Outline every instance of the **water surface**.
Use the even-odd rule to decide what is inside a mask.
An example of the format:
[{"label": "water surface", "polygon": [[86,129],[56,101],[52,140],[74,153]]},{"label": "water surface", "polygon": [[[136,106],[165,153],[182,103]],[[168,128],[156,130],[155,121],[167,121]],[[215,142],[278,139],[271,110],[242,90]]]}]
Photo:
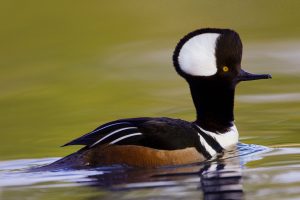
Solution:
[{"label": "water surface", "polygon": [[[168,49],[156,52],[150,49],[142,53],[131,49],[144,47],[144,43],[127,47],[121,46],[112,49],[120,57],[115,59],[113,54],[100,61],[111,68],[107,74],[101,76],[100,85],[93,81],[91,85],[86,85],[86,92],[82,86],[70,91],[64,90],[67,95],[50,101],[46,99],[52,95],[58,95],[57,91],[41,86],[26,92],[13,101],[6,101],[7,106],[1,111],[6,113],[5,121],[9,124],[1,128],[14,132],[3,136],[6,141],[1,144],[0,180],[1,198],[6,200],[15,199],[55,199],[59,198],[70,199],[184,199],[300,199],[300,146],[298,136],[300,128],[299,78],[296,57],[285,57],[275,53],[267,60],[256,53],[263,48],[270,49],[274,52],[278,51],[293,52],[289,45],[283,45],[279,43],[261,45],[251,44],[244,60],[244,68],[257,72],[269,72],[273,74],[272,80],[243,83],[237,87],[236,110],[236,123],[240,133],[240,142],[237,151],[226,154],[224,158],[194,165],[170,167],[149,170],[125,168],[120,166],[81,170],[63,170],[52,172],[27,172],[32,167],[48,164],[58,159],[53,157],[67,154],[77,148],[67,148],[61,149],[56,147],[110,119],[122,117],[137,117],[145,113],[149,116],[161,116],[178,117],[192,120],[194,113],[186,84],[177,77],[172,68],[157,68],[149,69],[145,61],[150,58],[163,65]],[[117,65],[118,59],[123,60],[127,56],[130,66],[126,69]],[[14,124],[15,115],[10,112],[18,108],[19,119],[24,117],[25,121]],[[282,69],[278,60],[289,64],[286,68]],[[77,95],[82,97],[76,101],[69,101]],[[7,98],[13,94],[7,89]],[[5,92],[2,96],[2,103],[5,103]],[[96,89],[107,93],[94,93]],[[257,67],[257,60],[264,67]],[[88,74],[95,79],[96,75]],[[40,120],[41,115],[46,119]],[[76,92],[81,89],[80,95]],[[155,69],[161,73],[156,74]],[[126,54],[121,53],[126,49]],[[25,122],[30,124],[24,126]]]},{"label": "water surface", "polygon": [[289,198],[293,196],[298,199],[300,183],[299,185],[300,162],[291,162],[287,164],[285,160],[281,161],[277,161],[276,166],[269,166],[265,164],[259,164],[254,167],[248,166],[246,164],[260,160],[273,160],[280,159],[281,156],[288,157],[294,156],[300,153],[300,148],[271,148],[255,145],[247,145],[241,143],[237,145],[237,149],[226,153],[222,158],[192,165],[188,165],[172,167],[165,167],[157,169],[135,169],[122,166],[98,167],[100,168],[78,170],[64,169],[53,171],[29,172],[32,167],[42,166],[58,159],[56,158],[15,160],[13,161],[4,161],[0,162],[0,185],[3,190],[1,196],[4,199],[15,199],[21,196],[25,199],[44,199],[56,197],[70,199],[92,199],[97,198],[109,199],[113,198],[122,199],[201,199],[201,198],[208,199],[264,199],[268,198],[277,199]]}]

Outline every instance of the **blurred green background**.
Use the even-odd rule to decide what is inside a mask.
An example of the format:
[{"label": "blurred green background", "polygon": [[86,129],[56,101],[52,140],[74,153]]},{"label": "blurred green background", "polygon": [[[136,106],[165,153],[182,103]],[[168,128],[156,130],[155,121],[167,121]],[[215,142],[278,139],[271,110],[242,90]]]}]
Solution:
[{"label": "blurred green background", "polygon": [[23,1],[0,1],[0,131],[1,135],[0,146],[0,160],[8,159],[62,156],[73,151],[79,147],[57,148],[62,144],[95,128],[102,123],[119,118],[147,116],[165,116],[193,120],[195,115],[187,85],[176,73],[172,66],[171,57],[174,48],[179,39],[192,30],[205,27],[218,27],[231,28],[239,32],[244,44],[244,56],[243,65],[245,69],[254,72],[272,73],[274,79],[241,84],[237,89],[236,120],[242,142],[273,146],[299,146],[300,83],[299,54],[300,42],[300,1],[288,0],[203,1],[199,0],[189,1],[154,0],[150,1],[95,1],[39,1],[35,0]]}]

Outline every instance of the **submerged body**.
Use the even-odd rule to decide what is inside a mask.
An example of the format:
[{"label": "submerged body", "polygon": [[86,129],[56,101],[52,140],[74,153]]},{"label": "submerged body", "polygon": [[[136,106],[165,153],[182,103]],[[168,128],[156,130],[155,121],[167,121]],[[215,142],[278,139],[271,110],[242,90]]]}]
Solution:
[{"label": "submerged body", "polygon": [[84,145],[85,147],[78,151],[54,163],[49,165],[49,169],[53,167],[70,167],[99,166],[117,164],[123,164],[138,167],[156,167],[168,165],[187,164],[198,162],[213,158],[234,146],[238,141],[238,132],[234,124],[234,97],[236,85],[241,81],[272,78],[268,74],[257,75],[248,73],[241,69],[242,49],[242,44],[238,34],[232,30],[226,29],[211,29],[201,29],[190,33],[180,40],[174,51],[173,60],[176,71],[188,82],[197,114],[197,119],[193,122],[189,122],[179,119],[163,118],[135,118],[119,120],[107,123],[97,128],[93,131],[68,143],[63,146],[72,145]]}]

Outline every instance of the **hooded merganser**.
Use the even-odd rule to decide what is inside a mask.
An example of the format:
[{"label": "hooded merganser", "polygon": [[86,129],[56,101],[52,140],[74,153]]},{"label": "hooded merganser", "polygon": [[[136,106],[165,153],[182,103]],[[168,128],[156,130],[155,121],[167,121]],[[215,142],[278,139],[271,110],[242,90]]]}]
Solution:
[{"label": "hooded merganser", "polygon": [[234,123],[234,95],[236,85],[241,81],[264,79],[268,79],[272,77],[267,74],[251,74],[241,69],[242,51],[242,43],[239,36],[235,31],[228,29],[205,28],[197,30],[188,34],[180,40],[175,49],[173,56],[173,62],[176,70],[189,84],[192,97],[197,113],[197,119],[193,122],[163,117],[159,118],[137,118],[123,119],[110,122],[100,126],[91,132],[68,143],[62,146],[73,145],[85,145],[85,147],[74,153],[56,162],[56,164],[68,162],[72,166],[98,166],[114,164],[124,164],[139,167],[155,167],[167,165],[184,164],[192,163],[206,160],[215,157],[235,145],[238,141],[238,132]]}]

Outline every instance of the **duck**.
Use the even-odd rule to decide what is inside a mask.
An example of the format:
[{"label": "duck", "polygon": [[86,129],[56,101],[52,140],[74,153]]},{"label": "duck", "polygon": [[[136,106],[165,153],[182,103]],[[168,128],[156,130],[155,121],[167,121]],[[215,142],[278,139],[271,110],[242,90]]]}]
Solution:
[{"label": "duck", "polygon": [[145,168],[153,168],[165,166],[182,165],[196,163],[217,158],[225,152],[233,148],[239,142],[239,134],[234,121],[234,104],[235,88],[240,82],[245,81],[264,79],[271,79],[271,74],[254,74],[244,71],[241,66],[243,46],[239,34],[232,29],[212,28],[202,28],[189,33],[182,38],[176,46],[173,55],[173,64],[177,72],[188,84],[196,112],[196,119],[191,122],[184,120],[165,117],[145,117],[120,119],[103,124],[92,131],[67,143],[62,146],[83,145],[81,149],[55,162],[50,166],[85,167],[96,167],[112,165],[122,165]]}]

